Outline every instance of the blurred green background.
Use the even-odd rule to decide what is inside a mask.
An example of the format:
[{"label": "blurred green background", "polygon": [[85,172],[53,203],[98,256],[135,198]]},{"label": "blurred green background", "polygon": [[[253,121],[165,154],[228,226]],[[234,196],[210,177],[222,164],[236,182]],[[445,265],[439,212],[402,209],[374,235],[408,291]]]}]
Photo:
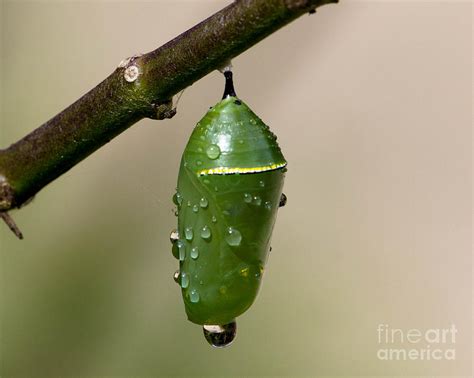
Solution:
[{"label": "blurred green background", "polygon": [[[237,92],[276,133],[289,164],[285,188],[289,204],[280,211],[273,237],[273,248],[257,302],[239,319],[236,343],[224,350],[212,349],[203,339],[201,329],[186,320],[179,289],[171,277],[178,264],[170,253],[169,232],[176,225],[171,198],[175,188],[180,155],[195,123],[222,95],[223,80],[219,72],[212,73],[183,92],[175,119],[163,121],[142,120],[42,191],[29,206],[12,214],[24,233],[26,239],[18,242],[6,227],[0,227],[1,283],[0,376],[124,376],[197,375],[201,376],[470,375],[472,352],[471,160],[472,2],[341,1],[340,5],[326,6],[281,30],[233,61]],[[0,1],[1,148],[8,146],[56,114],[108,75],[124,57],[156,48],[224,6],[231,1]],[[379,324],[405,329],[446,328],[456,324],[456,361],[379,361],[376,329]]]}]

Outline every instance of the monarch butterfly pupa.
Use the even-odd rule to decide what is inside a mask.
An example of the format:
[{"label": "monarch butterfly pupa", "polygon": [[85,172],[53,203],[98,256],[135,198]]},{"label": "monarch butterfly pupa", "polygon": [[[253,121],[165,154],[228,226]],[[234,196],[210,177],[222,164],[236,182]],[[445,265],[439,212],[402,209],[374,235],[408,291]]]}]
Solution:
[{"label": "monarch butterfly pupa", "polygon": [[179,270],[175,274],[175,279],[180,285],[187,315],[190,321],[203,326],[204,334],[211,345],[219,347],[229,345],[235,337],[236,329],[235,318],[247,310],[256,298],[270,246],[271,235],[280,203],[286,202],[282,190],[287,163],[277,143],[276,137],[262,121],[243,101],[237,98],[234,89],[231,71],[225,71],[226,84],[223,99],[208,111],[206,115],[198,122],[183,153],[178,178],[177,191],[173,199],[178,209],[178,231],[172,234],[173,254],[179,261]]}]

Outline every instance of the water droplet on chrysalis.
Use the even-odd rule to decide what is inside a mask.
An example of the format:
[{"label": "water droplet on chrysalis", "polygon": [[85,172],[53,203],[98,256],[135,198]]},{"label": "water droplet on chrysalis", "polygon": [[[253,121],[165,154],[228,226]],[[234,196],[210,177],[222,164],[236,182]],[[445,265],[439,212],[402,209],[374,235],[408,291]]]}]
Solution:
[{"label": "water droplet on chrysalis", "polygon": [[265,203],[265,207],[267,210],[271,210],[272,208],[271,202],[270,201],[266,201]]},{"label": "water droplet on chrysalis", "polygon": [[200,210],[199,209],[198,205],[194,204],[192,209],[194,213],[196,213]]},{"label": "water droplet on chrysalis", "polygon": [[193,232],[192,227],[186,227],[185,230],[185,236],[186,240],[191,241],[193,238]]},{"label": "water droplet on chrysalis", "polygon": [[189,294],[190,301],[193,303],[197,303],[199,300],[199,294],[196,289],[192,289]]},{"label": "water droplet on chrysalis", "polygon": [[200,206],[203,208],[207,208],[208,206],[208,200],[204,197],[203,196],[200,200]]},{"label": "water droplet on chrysalis", "polygon": [[231,227],[228,227],[226,232],[226,236],[225,236],[227,243],[231,246],[239,246],[241,242],[242,238],[242,236],[240,232],[236,229]]},{"label": "water droplet on chrysalis", "polygon": [[217,221],[217,219],[215,215],[213,215],[211,219],[213,223],[216,223]]},{"label": "water droplet on chrysalis", "polygon": [[254,196],[253,199],[253,203],[258,206],[260,206],[262,201],[262,199],[258,196]]},{"label": "water droplet on chrysalis", "polygon": [[197,246],[196,246],[191,249],[190,254],[191,258],[196,259],[197,259],[199,255],[199,251]]},{"label": "water droplet on chrysalis", "polygon": [[247,193],[244,193],[244,201],[247,203],[251,203],[252,199],[252,198],[251,194]]},{"label": "water droplet on chrysalis", "polygon": [[203,330],[204,336],[210,345],[217,348],[221,348],[229,346],[234,341],[236,334],[237,327],[235,320],[230,323],[223,325],[204,325]]},{"label": "water droplet on chrysalis", "polygon": [[185,257],[185,245],[184,241],[180,240],[179,239],[176,243],[176,245],[178,249],[178,256],[180,261],[184,261]]},{"label": "water droplet on chrysalis", "polygon": [[189,285],[189,279],[188,275],[184,272],[182,272],[181,275],[181,287],[183,288],[187,288]]},{"label": "water droplet on chrysalis", "polygon": [[175,205],[180,206],[182,202],[182,197],[180,193],[178,192],[176,192],[173,196],[172,200]]},{"label": "water droplet on chrysalis", "polygon": [[259,280],[260,278],[261,280],[261,277],[264,271],[264,267],[262,265],[259,267],[259,271],[255,273],[255,278]]},{"label": "water droplet on chrysalis", "polygon": [[209,145],[206,151],[206,153],[209,159],[214,160],[218,158],[220,156],[221,152],[220,147],[214,144],[210,144],[212,145]]},{"label": "water droplet on chrysalis", "polygon": [[260,181],[259,184],[260,187],[265,187],[265,182],[264,181]]},{"label": "water droplet on chrysalis", "polygon": [[207,226],[203,226],[200,233],[202,238],[205,239],[209,239],[211,236],[211,229]]}]

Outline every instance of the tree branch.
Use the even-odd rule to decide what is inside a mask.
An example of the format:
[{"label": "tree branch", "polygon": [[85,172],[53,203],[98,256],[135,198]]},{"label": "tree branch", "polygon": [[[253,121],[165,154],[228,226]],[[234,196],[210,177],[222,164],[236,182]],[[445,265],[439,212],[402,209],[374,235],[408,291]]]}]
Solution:
[{"label": "tree branch", "polygon": [[338,0],[236,0],[235,2],[159,48],[149,53],[125,59],[110,76],[70,106],[22,139],[6,149],[0,151],[0,213],[21,206],[46,185],[136,122],[145,117],[156,119],[171,118],[174,114],[171,102],[172,96],[214,70],[223,66],[231,59],[298,17],[313,10],[317,7]]}]

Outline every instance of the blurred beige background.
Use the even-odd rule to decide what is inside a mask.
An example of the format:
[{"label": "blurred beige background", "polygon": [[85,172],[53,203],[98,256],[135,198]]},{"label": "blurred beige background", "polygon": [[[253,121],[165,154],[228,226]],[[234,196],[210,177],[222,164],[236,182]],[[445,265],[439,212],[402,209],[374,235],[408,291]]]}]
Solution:
[{"label": "blurred beige background", "polygon": [[[179,291],[171,276],[178,265],[170,253],[169,232],[175,226],[171,198],[174,191],[180,155],[195,123],[221,96],[224,81],[219,73],[212,73],[185,91],[174,119],[161,122],[144,119],[41,192],[31,205],[13,214],[27,238],[20,242],[4,227],[0,227],[1,311],[0,376],[124,376],[197,375],[232,376],[471,375],[472,342],[471,168],[472,4],[468,1],[345,1],[319,9],[316,15],[301,18],[234,60],[237,92],[275,131],[290,165],[285,186],[289,204],[280,212],[273,238],[273,248],[260,295],[252,308],[238,320],[239,332],[233,347],[217,351],[206,344],[199,327],[187,322]],[[7,147],[64,108],[108,75],[125,56],[152,50],[226,5],[231,1],[1,1],[1,9],[1,100],[0,147]],[[404,330],[442,329],[456,325],[455,344],[398,343],[395,348],[455,348],[456,360],[381,361],[377,356],[379,323]]]}]

